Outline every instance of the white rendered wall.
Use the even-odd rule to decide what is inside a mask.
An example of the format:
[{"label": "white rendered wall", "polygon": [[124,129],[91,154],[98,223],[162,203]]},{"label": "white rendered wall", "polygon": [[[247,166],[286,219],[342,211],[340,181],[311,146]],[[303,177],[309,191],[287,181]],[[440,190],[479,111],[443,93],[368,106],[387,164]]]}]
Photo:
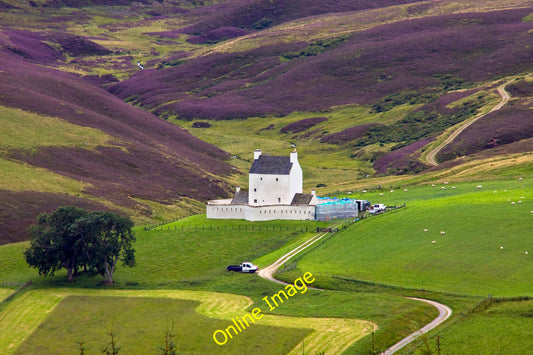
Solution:
[{"label": "white rendered wall", "polygon": [[206,210],[206,217],[209,219],[244,219],[244,209],[248,206],[236,205],[208,204]]},{"label": "white rendered wall", "polygon": [[290,175],[257,174],[249,174],[249,204],[253,206],[272,205],[282,204],[289,205],[292,201],[292,197],[290,193]]},{"label": "white rendered wall", "polygon": [[285,205],[259,206],[257,207],[245,205],[229,205],[225,206],[219,205],[207,205],[207,218],[220,219],[245,219],[251,221],[284,220],[315,220],[315,206],[289,206]]},{"label": "white rendered wall", "polygon": [[290,181],[289,188],[289,196],[290,200],[289,203],[291,203],[293,198],[296,193],[303,193],[303,173],[300,165],[297,159],[292,159],[295,152],[291,153],[291,158],[292,166],[289,177]]}]

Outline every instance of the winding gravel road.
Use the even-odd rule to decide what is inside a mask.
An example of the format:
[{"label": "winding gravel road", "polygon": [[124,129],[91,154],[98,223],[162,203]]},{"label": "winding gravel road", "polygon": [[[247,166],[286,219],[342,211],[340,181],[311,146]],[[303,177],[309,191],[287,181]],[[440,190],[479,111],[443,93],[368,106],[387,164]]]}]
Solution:
[{"label": "winding gravel road", "polygon": [[468,122],[460,127],[455,131],[439,145],[427,154],[425,160],[431,165],[436,166],[440,164],[436,160],[436,155],[446,146],[450,143],[461,133],[467,128],[478,120],[487,115],[502,108],[509,100],[510,98],[509,94],[505,91],[505,87],[509,83],[504,83],[497,88],[498,93],[501,96],[501,100],[492,110],[485,114],[483,114]]},{"label": "winding gravel road", "polygon": [[[452,315],[452,310],[447,306],[434,301],[418,298],[408,297],[408,298],[430,304],[437,308],[439,312],[439,314],[434,320],[392,346],[380,355],[388,355],[392,354],[413,341],[419,336],[430,331],[438,326],[448,319]],[[284,285],[288,285],[288,283],[276,279],[272,276],[281,266],[293,257],[318,241],[328,234],[328,232],[321,232],[323,233],[318,233],[308,240],[295,248],[281,257],[272,264],[262,269],[258,270],[257,274],[264,279]]]}]

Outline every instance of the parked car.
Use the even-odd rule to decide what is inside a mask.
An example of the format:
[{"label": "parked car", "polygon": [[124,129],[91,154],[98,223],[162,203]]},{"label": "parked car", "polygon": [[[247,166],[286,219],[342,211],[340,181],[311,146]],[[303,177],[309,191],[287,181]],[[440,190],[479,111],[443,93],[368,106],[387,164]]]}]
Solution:
[{"label": "parked car", "polygon": [[386,206],[383,204],[375,204],[370,206],[369,211],[370,214],[376,214],[381,213],[386,211]]},{"label": "parked car", "polygon": [[231,271],[247,273],[254,273],[258,270],[258,266],[255,265],[249,262],[244,262],[239,265],[231,265],[227,266],[227,271]]}]

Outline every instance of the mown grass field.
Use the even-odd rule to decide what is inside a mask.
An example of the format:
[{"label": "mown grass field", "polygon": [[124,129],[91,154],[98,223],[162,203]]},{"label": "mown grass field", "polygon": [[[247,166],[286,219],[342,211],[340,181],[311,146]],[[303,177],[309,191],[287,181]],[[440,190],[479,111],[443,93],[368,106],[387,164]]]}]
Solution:
[{"label": "mown grass field", "polygon": [[[277,292],[281,287],[252,275],[228,273],[224,269],[227,264],[254,259],[277,249],[286,243],[293,244],[307,236],[289,232],[195,229],[171,230],[137,231],[137,267],[133,269],[118,268],[116,275],[117,288],[129,288],[128,294],[146,299],[134,301],[123,299],[124,304],[140,309],[144,315],[132,324],[144,324],[150,309],[155,311],[154,326],[146,330],[148,339],[156,339],[155,346],[163,339],[167,319],[173,318],[171,311],[163,315],[152,305],[152,298],[174,292],[163,289],[192,289],[239,294],[251,298],[240,313],[233,311],[232,316],[244,314],[256,306],[273,316],[265,316],[264,326],[289,326],[306,329],[311,324],[329,329],[337,328],[341,334],[339,326],[345,322],[339,318],[362,319],[377,323],[380,344],[383,348],[434,317],[435,310],[423,304],[392,295],[368,295],[340,292],[308,290],[305,294],[298,294],[270,313],[262,298]],[[87,333],[87,347],[93,342],[98,347],[105,343],[105,327],[114,315],[122,320],[131,316],[119,313],[120,308],[109,306],[83,298],[82,302],[93,316],[83,316],[76,305],[81,296],[117,296],[114,290],[99,290],[100,280],[79,276],[71,286],[66,282],[64,272],[58,272],[55,277],[41,278],[24,264],[22,253],[29,243],[18,243],[0,247],[1,261],[0,280],[15,281],[35,280],[32,288],[1,308],[2,323],[16,321],[11,328],[19,330],[3,340],[6,349],[12,343],[23,344],[18,353],[38,351],[43,338],[53,337],[59,332],[54,348],[76,350],[79,316],[73,317],[67,336],[63,334],[65,328],[56,325],[64,319],[63,314],[77,314],[86,320],[88,328],[79,328]],[[247,332],[239,335],[244,341],[236,348],[228,346],[228,353],[243,351],[260,351],[261,347],[269,350],[264,353],[286,353],[285,348],[270,347],[271,342],[287,347],[300,334],[301,340],[307,331],[297,330],[278,336],[277,329],[271,332]],[[124,326],[121,330],[117,319],[117,335],[124,347],[131,346],[139,336],[139,327]],[[204,353],[200,344],[205,344],[205,332],[196,332],[197,336],[186,335],[187,340],[182,345],[193,353]],[[312,347],[315,336],[305,341],[309,349],[338,351],[330,346],[341,346],[345,341],[331,341],[324,339]],[[271,319],[280,315],[304,317],[299,324],[293,318]],[[197,320],[179,318],[184,329]],[[330,321],[304,320],[308,317],[334,318]],[[69,301],[61,300],[70,294],[77,296]],[[199,216],[188,221],[206,221]],[[234,226],[238,225],[244,221],[233,221]],[[294,227],[290,221],[284,227]],[[182,307],[176,303],[167,307]],[[219,305],[221,311],[229,307]],[[275,221],[278,226],[284,223]],[[289,342],[286,337],[293,336]]]},{"label": "mown grass field", "polygon": [[[85,296],[67,296],[53,309],[51,313],[14,354],[36,353],[43,354],[71,354],[79,350],[78,342],[83,341],[85,350],[91,353],[99,352],[109,345],[110,339],[108,333],[112,328],[117,344],[123,352],[143,354],[156,353],[165,345],[165,332],[171,329],[178,350],[185,353],[214,353],[229,354],[248,350],[250,342],[254,344],[254,350],[261,354],[289,352],[311,330],[283,328],[259,324],[234,337],[230,346],[218,346],[212,339],[212,333],[218,329],[223,329],[229,325],[227,320],[215,319],[199,313],[195,310],[200,303],[194,300],[174,299],[166,298],[148,293],[145,297],[116,297],[104,296],[105,292],[99,292],[103,295]],[[232,309],[227,301],[222,307],[227,306],[226,317],[233,312],[239,311],[244,314],[244,308]],[[57,337],[57,329],[61,329],[65,332],[62,337]],[[174,296],[187,297],[176,292]],[[220,295],[231,299],[232,295]],[[250,302],[244,298],[244,305]]]}]

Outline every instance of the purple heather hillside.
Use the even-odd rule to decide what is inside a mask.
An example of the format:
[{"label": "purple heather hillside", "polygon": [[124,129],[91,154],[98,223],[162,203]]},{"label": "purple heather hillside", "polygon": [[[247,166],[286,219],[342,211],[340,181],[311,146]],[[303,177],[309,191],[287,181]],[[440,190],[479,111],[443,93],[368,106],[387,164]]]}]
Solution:
[{"label": "purple heather hillside", "polygon": [[[119,205],[136,209],[140,213],[150,214],[150,208],[135,199],[143,199],[166,203],[172,203],[184,197],[202,201],[227,195],[229,191],[226,184],[213,176],[223,176],[232,173],[232,168],[225,160],[229,159],[228,153],[196,138],[184,130],[141,109],[131,106],[104,90],[76,76],[37,65],[25,60],[11,51],[0,51],[0,58],[4,64],[0,73],[0,106],[14,107],[49,116],[61,118],[74,124],[98,129],[113,137],[114,147],[98,147],[94,150],[54,147],[42,148],[35,151],[13,150],[4,152],[9,158],[51,171],[87,184],[84,192]],[[60,198],[50,193],[48,206],[69,204],[84,205],[77,199],[69,199],[66,195]],[[11,219],[21,226],[34,216],[25,215],[19,219],[14,214],[0,214],[0,225]],[[32,201],[26,199],[11,205],[5,205],[10,202],[0,198],[0,211],[23,208]],[[41,205],[36,201],[29,210],[40,212]]]},{"label": "purple heather hillside", "polygon": [[[1,34],[7,38],[0,39],[0,44],[10,51],[28,60],[39,63],[50,64],[60,60],[65,60],[65,54],[73,57],[106,55],[111,52],[103,47],[83,37],[59,32],[34,32],[18,30],[3,31]],[[58,47],[51,45],[56,44]]]},{"label": "purple heather hillside", "polygon": [[356,1],[350,0],[278,0],[274,2],[269,0],[235,0],[231,1],[225,1],[210,6],[202,7],[192,11],[190,15],[197,16],[201,19],[183,30],[184,33],[199,35],[221,28],[228,27],[243,28],[251,30],[258,30],[287,21],[312,16],[330,13],[353,11],[386,7],[396,5],[420,2],[422,0],[360,0]]},{"label": "purple heather hillside", "polygon": [[282,115],[296,111],[323,110],[335,105],[354,104],[372,104],[392,93],[415,90],[422,93],[456,89],[465,85],[532,69],[531,52],[533,37],[528,33],[533,27],[533,23],[521,20],[532,12],[533,8],[483,13],[450,15],[411,20],[385,25],[357,33],[337,47],[314,56],[305,56],[286,61],[279,60],[284,53],[299,51],[308,44],[302,43],[275,45],[239,53],[217,54],[200,57],[174,67],[142,72],[123,82],[110,86],[109,90],[121,98],[135,98],[135,102],[150,109],[157,109],[155,113],[162,116],[173,115],[186,119],[226,119],[273,114]]},{"label": "purple heather hillside", "polygon": [[310,117],[312,118],[308,118],[293,122],[283,127],[279,130],[283,133],[297,133],[308,130],[310,128],[320,123],[328,120],[328,118],[324,117]]},{"label": "purple heather hillside", "polygon": [[385,174],[389,173],[402,174],[419,170],[427,167],[418,160],[418,154],[414,154],[416,152],[431,142],[435,138],[425,138],[406,146],[389,152],[375,160],[373,166],[376,171],[376,174]]},{"label": "purple heather hillside", "polygon": [[[526,103],[517,103],[507,106],[482,118],[467,128],[450,144],[443,148],[437,156],[437,161],[444,161],[453,159],[459,156],[470,155],[484,150],[497,148],[533,138],[533,122],[530,104]],[[526,151],[531,151],[532,147],[530,145]],[[506,151],[501,150],[502,154]]]}]

